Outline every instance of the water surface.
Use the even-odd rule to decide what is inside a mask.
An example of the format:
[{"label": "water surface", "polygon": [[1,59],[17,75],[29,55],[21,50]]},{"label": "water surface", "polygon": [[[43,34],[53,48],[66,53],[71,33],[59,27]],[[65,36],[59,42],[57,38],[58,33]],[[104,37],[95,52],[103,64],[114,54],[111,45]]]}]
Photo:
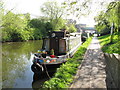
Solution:
[{"label": "water surface", "polygon": [[[33,78],[34,74],[31,70],[32,61],[31,58],[32,57],[31,53],[34,52],[35,52],[42,47],[42,40],[38,40],[36,41],[20,42],[15,42],[3,43],[2,46],[2,88],[32,88],[33,86]],[[38,85],[40,82],[38,83],[37,81]]]}]

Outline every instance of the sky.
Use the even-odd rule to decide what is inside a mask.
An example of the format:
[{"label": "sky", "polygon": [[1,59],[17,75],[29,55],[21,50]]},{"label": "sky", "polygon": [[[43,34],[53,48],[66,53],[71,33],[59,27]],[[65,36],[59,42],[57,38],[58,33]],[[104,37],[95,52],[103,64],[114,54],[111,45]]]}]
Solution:
[{"label": "sky", "polygon": [[[27,12],[34,16],[38,16],[41,15],[40,8],[40,7],[44,2],[49,1],[55,1],[53,0],[3,0],[4,4],[5,4],[5,8],[9,10],[14,9],[11,11],[19,13],[27,13]],[[65,1],[63,0],[57,0],[58,3]]]},{"label": "sky", "polygon": [[[30,16],[33,18],[41,15],[40,8],[40,7],[44,2],[49,1],[55,1],[53,0],[3,0],[5,8],[8,10],[11,10],[15,13],[29,13],[33,16]],[[78,19],[78,23],[87,24],[89,26],[94,26],[95,25],[94,16],[98,13],[96,12],[92,13],[88,16],[86,17],[81,17],[79,21]],[[94,2],[94,4],[92,8],[94,10],[98,8],[97,4],[96,3],[98,2],[95,2],[100,0],[93,0]],[[65,0],[57,0],[58,3],[60,3],[64,1]]]}]

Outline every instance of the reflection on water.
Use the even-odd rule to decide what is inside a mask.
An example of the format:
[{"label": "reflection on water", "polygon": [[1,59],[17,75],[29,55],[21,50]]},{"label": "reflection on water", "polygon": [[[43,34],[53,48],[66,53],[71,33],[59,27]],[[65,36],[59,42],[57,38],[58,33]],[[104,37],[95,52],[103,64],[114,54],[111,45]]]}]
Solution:
[{"label": "reflection on water", "polygon": [[[35,90],[36,90],[36,88],[42,88],[42,86],[45,81],[50,79],[48,75],[46,74],[42,75],[39,73],[36,74],[35,72],[33,76],[32,88],[34,89],[35,88]],[[50,75],[51,78],[54,74],[55,73],[53,73],[48,74]]]},{"label": "reflection on water", "polygon": [[43,77],[42,78],[40,74],[34,74],[33,77],[32,88],[41,88],[44,82],[49,79],[47,76]]},{"label": "reflection on water", "polygon": [[31,53],[36,51],[42,47],[42,41],[40,40],[36,41],[22,42],[3,43],[2,46],[2,88],[32,88],[32,85],[34,73],[31,70],[32,61],[31,58]]}]

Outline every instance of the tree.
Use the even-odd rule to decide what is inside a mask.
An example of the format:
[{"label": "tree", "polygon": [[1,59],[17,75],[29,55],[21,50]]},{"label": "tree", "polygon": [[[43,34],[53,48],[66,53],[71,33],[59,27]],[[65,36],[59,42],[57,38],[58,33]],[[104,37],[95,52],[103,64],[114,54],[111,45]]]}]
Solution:
[{"label": "tree", "polygon": [[50,2],[45,2],[41,8],[41,10],[48,18],[49,16],[50,21],[54,20],[52,19],[57,19],[61,18],[64,13],[64,11],[62,7],[58,5],[58,3],[54,1]]},{"label": "tree", "polygon": [[2,24],[2,20],[1,20],[4,14],[4,10],[3,6],[4,8],[3,3],[4,2],[0,1],[0,28]]},{"label": "tree", "polygon": [[28,24],[28,20],[25,15],[21,14],[15,14],[10,11],[5,15],[3,16],[2,21],[3,21],[2,28],[3,26],[2,31],[2,41],[21,41],[25,40],[25,41],[30,39],[31,35],[30,36],[31,32],[30,34],[31,30],[27,25]]},{"label": "tree", "polygon": [[30,27],[33,28],[34,28],[34,36],[33,34],[35,40],[36,38],[37,40],[43,38],[41,37],[46,36],[47,31],[46,30],[46,23],[42,20],[35,18],[37,19],[32,19],[29,23]]},{"label": "tree", "polygon": [[3,41],[1,40],[2,38],[2,33],[1,35],[2,32],[1,31],[2,25],[3,21],[2,23],[2,18],[4,14],[3,3],[4,2],[0,1],[0,41]]},{"label": "tree", "polygon": [[73,24],[70,24],[69,26],[69,30],[67,30],[71,33],[78,31],[77,30]]},{"label": "tree", "polygon": [[64,9],[60,6],[59,6],[57,2],[53,1],[54,2],[45,2],[41,8],[41,12],[42,11],[44,15],[47,15],[45,16],[49,18],[49,21],[52,25],[52,30],[54,30],[59,29],[57,27],[59,22],[61,22],[61,18],[64,14]]},{"label": "tree", "polygon": [[62,3],[64,10],[65,8],[66,16],[69,17],[69,16],[75,18],[79,20],[81,17],[82,16],[87,16],[90,12],[91,4],[90,6],[91,2],[90,1],[92,0],[82,0],[84,1],[78,0],[66,0],[66,1]]},{"label": "tree", "polygon": [[100,14],[95,18],[96,22],[98,22],[98,23],[96,26],[96,28],[101,32],[103,29],[102,30],[103,26],[106,31],[106,28],[108,28],[110,33],[111,33],[110,43],[113,43],[113,38],[114,34],[119,34],[119,30],[120,24],[119,25],[120,21],[119,19],[120,17],[120,2],[118,1],[114,2],[110,2],[108,6],[107,7],[106,11],[101,13],[102,14]]},{"label": "tree", "polygon": [[119,15],[120,11],[119,8],[120,10],[120,2],[118,1],[115,2],[111,2],[108,6],[107,14],[108,16],[108,21],[110,22],[111,26],[111,34],[110,43],[113,43],[113,37],[115,33],[119,33],[119,29],[120,25],[119,22],[120,24],[120,19],[119,21],[120,17],[120,13]]},{"label": "tree", "polygon": [[106,18],[106,14],[102,11],[101,11],[98,16],[95,17],[95,22],[96,20],[97,24],[95,27],[96,27],[96,30],[98,30],[98,31],[101,35],[104,34],[102,35],[110,33],[110,25],[107,19]]},{"label": "tree", "polygon": [[[54,25],[54,29],[52,30],[58,30],[63,29],[63,28],[66,24],[67,21],[64,19],[60,18],[56,20],[55,18],[52,23]],[[57,23],[55,22],[58,21]]]}]

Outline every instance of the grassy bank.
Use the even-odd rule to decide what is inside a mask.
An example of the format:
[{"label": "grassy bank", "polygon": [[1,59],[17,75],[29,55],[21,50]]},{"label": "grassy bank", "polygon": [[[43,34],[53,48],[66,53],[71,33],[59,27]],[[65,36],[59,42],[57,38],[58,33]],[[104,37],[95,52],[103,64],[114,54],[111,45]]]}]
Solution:
[{"label": "grassy bank", "polygon": [[118,37],[120,34],[118,35],[114,35],[113,39],[113,43],[111,45],[110,42],[110,35],[106,35],[99,37],[98,38],[100,42],[100,44],[102,47],[102,51],[106,53],[115,53],[120,54],[120,48],[119,50],[120,44],[120,39],[119,41]]},{"label": "grassy bank", "polygon": [[83,59],[83,57],[87,49],[87,48],[90,43],[92,39],[93,38],[89,38],[88,40],[87,38],[87,41],[81,45],[77,52],[75,53],[73,57],[68,59],[68,60],[65,64],[61,65],[61,67],[57,69],[57,71],[54,76],[54,77],[49,80],[50,81],[46,81],[43,85],[43,88],[68,88],[70,84],[71,83],[72,83],[74,76],[76,73],[78,67],[81,63],[81,62]]}]

